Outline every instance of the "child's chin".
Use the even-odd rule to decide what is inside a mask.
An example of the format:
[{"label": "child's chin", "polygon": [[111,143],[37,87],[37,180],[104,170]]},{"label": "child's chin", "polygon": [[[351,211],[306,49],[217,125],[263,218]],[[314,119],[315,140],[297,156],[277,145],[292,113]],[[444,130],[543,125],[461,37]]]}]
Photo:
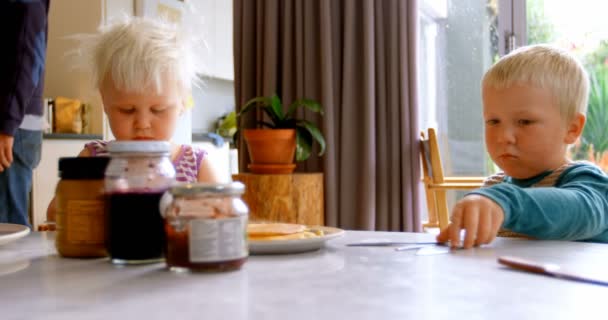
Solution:
[{"label": "child's chin", "polygon": [[506,175],[519,180],[523,180],[531,178],[536,176],[541,173],[522,172],[517,171],[515,172],[511,172],[504,170],[506,171],[504,171]]}]

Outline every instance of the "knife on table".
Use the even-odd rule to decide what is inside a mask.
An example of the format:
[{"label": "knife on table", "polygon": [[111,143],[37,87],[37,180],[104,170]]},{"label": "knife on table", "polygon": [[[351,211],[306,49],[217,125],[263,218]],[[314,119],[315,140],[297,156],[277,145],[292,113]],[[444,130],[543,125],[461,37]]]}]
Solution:
[{"label": "knife on table", "polygon": [[551,276],[556,278],[602,285],[608,286],[608,279],[602,279],[583,275],[569,271],[562,270],[560,266],[556,264],[546,263],[541,263],[517,257],[509,256],[502,256],[497,258],[499,263],[512,268],[535,273]]},{"label": "knife on table", "polygon": [[439,244],[435,241],[411,241],[407,242],[391,241],[370,241],[368,242],[362,242],[352,243],[346,244],[346,246],[357,247],[385,247],[394,246],[415,245],[426,245]]}]

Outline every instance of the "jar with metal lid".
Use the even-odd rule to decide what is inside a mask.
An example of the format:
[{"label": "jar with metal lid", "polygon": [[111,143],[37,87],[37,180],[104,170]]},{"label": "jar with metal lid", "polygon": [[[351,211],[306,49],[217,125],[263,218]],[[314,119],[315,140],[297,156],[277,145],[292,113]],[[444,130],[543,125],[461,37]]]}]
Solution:
[{"label": "jar with metal lid", "polygon": [[223,184],[180,184],[172,186],[163,198],[161,206],[161,211],[165,219],[165,229],[167,238],[166,247],[166,263],[171,270],[178,271],[224,271],[238,269],[244,264],[248,256],[247,236],[248,208],[241,198],[245,187],[240,181]]},{"label": "jar with metal lid", "polygon": [[159,209],[160,198],[175,181],[175,170],[170,160],[170,144],[162,141],[113,141],[108,144],[108,150],[111,156],[105,175],[105,184],[108,233],[107,238],[107,249],[113,263],[118,264],[132,264],[158,262],[163,260],[165,237],[163,222]]},{"label": "jar with metal lid", "polygon": [[104,173],[110,158],[104,157],[68,157],[60,158],[58,164],[60,180],[56,188],[56,227],[57,232],[55,240],[56,247],[59,254],[65,257],[103,257],[108,255],[105,246],[105,222],[104,195]]}]

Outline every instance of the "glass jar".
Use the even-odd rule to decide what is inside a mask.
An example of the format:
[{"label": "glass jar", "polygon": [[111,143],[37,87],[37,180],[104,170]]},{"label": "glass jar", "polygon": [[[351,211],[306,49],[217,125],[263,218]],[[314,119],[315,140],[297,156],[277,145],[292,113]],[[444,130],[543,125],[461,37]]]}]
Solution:
[{"label": "glass jar", "polygon": [[167,237],[166,262],[169,268],[174,271],[224,271],[238,269],[243,265],[248,256],[247,234],[248,208],[241,198],[245,187],[241,182],[232,182],[225,184],[179,184],[171,187],[162,200],[161,210],[165,219],[165,229]]},{"label": "glass jar", "polygon": [[60,158],[58,164],[60,180],[57,185],[55,194],[56,202],[56,223],[57,231],[55,243],[58,253],[65,257],[103,257],[108,255],[105,246],[105,229],[104,188],[104,172],[109,161],[108,157],[71,157],[69,158]]},{"label": "glass jar", "polygon": [[175,170],[169,158],[171,145],[167,142],[155,141],[112,141],[108,146],[111,158],[105,174],[105,184],[108,233],[107,238],[107,249],[113,263],[118,264],[150,263],[162,261],[164,248],[165,236],[162,218],[159,209],[160,196],[175,182]]}]

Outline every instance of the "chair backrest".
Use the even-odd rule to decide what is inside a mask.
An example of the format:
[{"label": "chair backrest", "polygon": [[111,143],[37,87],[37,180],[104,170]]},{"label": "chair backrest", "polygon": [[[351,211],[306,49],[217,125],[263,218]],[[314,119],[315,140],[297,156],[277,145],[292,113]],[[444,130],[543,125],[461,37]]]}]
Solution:
[{"label": "chair backrest", "polygon": [[421,138],[420,142],[421,154],[421,159],[423,167],[423,174],[428,177],[430,182],[437,183],[442,183],[444,180],[444,176],[443,167],[438,144],[436,133],[434,128],[429,128],[426,135],[424,131],[421,131]]},{"label": "chair backrest", "polygon": [[446,192],[449,190],[471,190],[481,187],[484,177],[445,177],[436,132],[434,128],[429,128],[426,133],[421,131],[420,150],[423,176],[422,179],[424,184],[427,201],[428,217],[428,221],[422,225],[425,227],[438,227],[442,229],[448,226],[449,220],[449,213]]},{"label": "chair backrest", "polygon": [[[436,202],[434,190],[431,186],[435,184],[434,174],[433,159],[434,158],[431,145],[436,145],[436,136],[433,128],[428,129],[428,134],[423,131],[420,134],[420,152],[423,176],[422,179],[424,186],[426,199],[428,219],[426,222],[423,222],[423,228],[433,228],[440,227],[439,220],[439,215]],[[443,172],[441,166],[439,170],[440,178]],[[432,144],[431,140],[432,138],[434,141]]]}]

